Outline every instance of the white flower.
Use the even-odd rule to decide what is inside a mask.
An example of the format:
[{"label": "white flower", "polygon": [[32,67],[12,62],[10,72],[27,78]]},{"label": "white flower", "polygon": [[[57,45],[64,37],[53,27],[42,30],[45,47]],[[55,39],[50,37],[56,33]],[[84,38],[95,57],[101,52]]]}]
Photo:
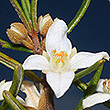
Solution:
[{"label": "white flower", "polygon": [[[26,98],[24,101],[21,97],[17,96],[16,98],[23,106],[27,108],[31,108],[38,109],[38,106],[40,98],[40,94],[37,89],[33,82],[29,81],[23,81],[23,83],[21,87],[21,91],[25,93],[26,93]],[[10,87],[11,87],[12,81],[5,82],[5,80],[4,80],[0,82],[0,100],[3,100],[4,99],[2,95],[3,91],[5,90],[9,91]]]},{"label": "white flower", "polygon": [[96,91],[99,92],[94,94],[90,96],[89,96],[83,100],[83,109],[90,107],[96,104],[102,103],[108,100],[110,100],[110,78],[109,80],[107,79],[103,80],[105,79],[100,79],[98,83]]},{"label": "white flower", "polygon": [[2,95],[3,91],[5,90],[9,91],[10,87],[11,87],[12,81],[10,81],[6,83],[5,84],[5,80],[4,80],[0,82],[0,101],[4,99]]},{"label": "white flower", "polygon": [[69,88],[75,76],[75,70],[83,68],[89,67],[95,63],[103,58],[109,60],[109,55],[105,52],[95,53],[85,52],[81,52],[77,53],[76,47],[72,49],[72,45],[70,41],[67,37],[67,28],[68,30],[66,23],[62,20],[56,19],[49,29],[46,36],[46,51],[48,52],[43,52],[43,55],[37,55],[39,54],[29,56],[24,62],[23,65],[24,70],[42,70],[46,75],[46,79],[48,83],[51,87],[56,95],[57,98],[61,97]]}]

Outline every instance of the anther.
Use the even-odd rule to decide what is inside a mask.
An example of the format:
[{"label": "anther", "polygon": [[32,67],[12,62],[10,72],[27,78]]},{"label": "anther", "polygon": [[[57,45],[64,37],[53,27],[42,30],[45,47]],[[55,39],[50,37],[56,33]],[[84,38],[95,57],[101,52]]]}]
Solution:
[{"label": "anther", "polygon": [[53,54],[54,53],[58,52],[55,50],[57,49],[53,50]]},{"label": "anther", "polygon": [[63,60],[64,59],[60,58],[59,57],[58,62],[63,62]]}]

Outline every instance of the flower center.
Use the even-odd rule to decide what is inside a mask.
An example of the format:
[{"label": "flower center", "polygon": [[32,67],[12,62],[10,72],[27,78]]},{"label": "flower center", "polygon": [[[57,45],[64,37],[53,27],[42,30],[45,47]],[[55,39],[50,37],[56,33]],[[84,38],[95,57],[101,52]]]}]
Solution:
[{"label": "flower center", "polygon": [[105,79],[105,81],[103,83],[103,89],[105,93],[109,93],[110,95],[110,79]]},{"label": "flower center", "polygon": [[66,52],[62,51],[59,53],[58,54],[56,50],[57,49],[53,50],[53,57],[57,57],[57,61],[59,62],[63,62],[63,57],[67,57],[68,56]]},{"label": "flower center", "polygon": [[52,71],[57,72],[59,73],[60,71],[60,73],[63,72],[67,71],[69,67],[68,59],[68,55],[67,52],[63,51],[60,51],[59,54],[56,50],[56,49],[52,51],[51,54],[51,61],[50,59],[51,69]]}]

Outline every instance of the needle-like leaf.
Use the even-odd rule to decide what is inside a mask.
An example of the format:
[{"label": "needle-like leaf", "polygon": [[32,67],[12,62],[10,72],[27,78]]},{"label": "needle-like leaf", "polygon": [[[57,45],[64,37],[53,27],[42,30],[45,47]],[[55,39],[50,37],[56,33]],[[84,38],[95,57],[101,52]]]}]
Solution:
[{"label": "needle-like leaf", "polygon": [[68,25],[68,32],[67,30],[68,34],[69,34],[78,23],[84,15],[87,9],[90,4],[91,0],[83,0],[82,4],[76,15],[73,19]]},{"label": "needle-like leaf", "polygon": [[76,74],[74,80],[72,81],[75,81],[85,76],[93,71],[97,70],[103,63],[104,65],[105,60],[103,59],[97,62],[93,65],[88,68],[81,71]]},{"label": "needle-like leaf", "polygon": [[31,0],[31,10],[30,14],[33,28],[36,32],[37,28],[37,0]]},{"label": "needle-like leaf", "polygon": [[31,53],[33,53],[33,51],[29,49],[24,46],[15,44],[14,43],[10,43],[1,39],[0,40],[0,46],[2,46],[4,48],[15,50],[19,51],[23,51]]},{"label": "needle-like leaf", "polygon": [[[5,60],[7,59],[3,60],[6,61],[5,63],[8,63],[8,67],[10,63],[11,65],[10,68],[12,66],[13,68],[15,62],[16,64],[16,66],[14,68],[14,73],[13,77],[12,84],[9,91],[15,96],[17,96],[18,93],[20,89],[24,76],[24,72],[21,64],[16,62],[16,61],[13,60],[14,63],[12,64],[9,62],[11,61],[7,61]],[[7,105],[5,100],[1,105],[0,108],[0,110],[7,108]],[[0,59],[0,63],[2,58],[3,59],[3,58],[5,55],[1,53],[0,54],[1,57],[2,54],[4,56]],[[9,57],[8,56],[8,58],[9,58]],[[11,58],[11,60],[12,60],[12,59]],[[3,62],[3,61],[2,61],[2,62]]]},{"label": "needle-like leaf", "polygon": [[[26,17],[29,22],[30,18],[30,11],[29,13],[30,9],[29,10],[30,6],[29,7],[30,3],[29,0],[21,0],[22,7],[24,11]],[[27,3],[27,1],[28,1],[28,2]]]},{"label": "needle-like leaf", "polygon": [[11,92],[5,90],[3,93],[3,95],[8,105],[11,109],[12,110],[26,110],[19,102],[11,93]]},{"label": "needle-like leaf", "polygon": [[28,20],[27,19],[22,9],[17,0],[10,0],[11,3],[17,12],[20,18],[26,27],[29,33],[30,31],[31,33],[31,27]]}]

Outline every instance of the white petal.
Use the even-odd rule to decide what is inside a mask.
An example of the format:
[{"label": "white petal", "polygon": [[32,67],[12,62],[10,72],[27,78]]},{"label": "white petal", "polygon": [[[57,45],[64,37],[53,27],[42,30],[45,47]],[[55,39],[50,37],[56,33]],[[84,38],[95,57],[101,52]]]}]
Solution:
[{"label": "white petal", "polygon": [[70,52],[69,59],[71,59],[76,53],[77,55],[77,50],[75,46],[72,50],[71,48],[71,54]]},{"label": "white petal", "polygon": [[[33,82],[29,81],[23,81],[23,83],[21,87],[21,91],[26,93],[26,97],[24,105],[27,106],[31,107],[38,108],[39,98],[40,100],[40,94],[37,89]],[[22,101],[21,99],[20,101]]]},{"label": "white petal", "polygon": [[47,81],[51,87],[55,94],[57,98],[61,97],[69,88],[74,78],[75,74],[71,71],[63,73],[54,73],[50,72],[46,74]]},{"label": "white petal", "polygon": [[76,54],[71,58],[70,63],[71,69],[79,69],[89,67],[96,63],[98,61],[102,59],[103,58],[107,59],[108,60],[109,60],[109,56],[107,52],[94,53],[86,52],[80,52]]},{"label": "white petal", "polygon": [[48,70],[49,68],[49,63],[46,58],[40,55],[39,55],[35,54],[37,55],[32,55],[30,56],[24,61],[23,66],[24,70]]},{"label": "white petal", "polygon": [[83,100],[83,109],[86,109],[84,108],[90,107],[96,104],[102,103],[110,99],[110,94],[96,93],[88,97]]},{"label": "white petal", "polygon": [[4,80],[0,82],[0,87],[4,84],[6,80]]},{"label": "white petal", "polygon": [[2,95],[3,91],[5,90],[9,91],[10,87],[11,87],[12,81],[8,81],[10,82],[2,83],[3,85],[0,86],[0,100],[3,100],[4,99]]},{"label": "white petal", "polygon": [[62,20],[57,19],[50,27],[47,33],[46,38],[46,49],[49,55],[51,54],[51,51],[56,49],[58,51],[56,52],[65,51],[69,54],[70,54],[72,46],[70,41],[67,37],[67,28],[68,30],[66,23]]},{"label": "white petal", "polygon": [[99,92],[104,92],[103,86],[103,82],[106,81],[104,79],[100,79],[97,85],[96,91]]},{"label": "white petal", "polygon": [[21,104],[26,106],[26,102],[19,96],[17,94],[16,98]]}]

